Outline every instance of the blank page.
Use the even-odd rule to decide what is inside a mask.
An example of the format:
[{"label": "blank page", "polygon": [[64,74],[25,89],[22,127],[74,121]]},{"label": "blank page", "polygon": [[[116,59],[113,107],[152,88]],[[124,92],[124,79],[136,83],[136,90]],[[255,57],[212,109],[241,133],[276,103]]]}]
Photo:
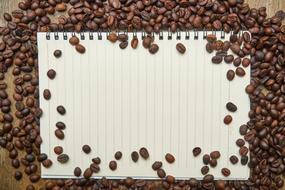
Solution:
[{"label": "blank page", "polygon": [[[44,112],[40,122],[43,141],[40,151],[46,153],[53,162],[52,168],[41,168],[43,178],[67,178],[74,177],[73,172],[74,168],[78,166],[84,171],[91,163],[91,159],[97,156],[101,158],[100,172],[92,177],[124,178],[130,176],[134,178],[157,179],[157,175],[151,166],[154,161],[163,161],[163,168],[167,174],[172,175],[179,179],[188,179],[189,177],[202,178],[201,169],[203,165],[202,156],[218,149],[221,154],[218,164],[215,168],[210,167],[209,173],[214,175],[216,179],[247,179],[249,175],[249,168],[240,164],[232,165],[229,161],[230,155],[239,155],[239,149],[234,142],[240,137],[239,126],[247,122],[250,103],[244,88],[250,81],[250,68],[244,68],[247,74],[243,77],[236,76],[233,81],[229,82],[226,77],[227,70],[236,68],[230,63],[212,64],[211,59],[214,54],[207,53],[205,49],[206,41],[203,37],[203,33],[199,31],[199,39],[194,41],[194,32],[190,32],[190,39],[186,40],[184,31],[178,41],[174,33],[172,40],[167,39],[168,32],[164,32],[162,41],[155,33],[155,42],[159,47],[159,51],[154,55],[150,54],[141,44],[142,33],[137,34],[140,41],[137,49],[133,50],[130,45],[133,33],[129,33],[129,45],[124,51],[118,47],[119,43],[112,43],[106,40],[106,33],[102,33],[102,40],[98,40],[97,33],[93,33],[95,39],[89,40],[90,33],[82,33],[86,38],[80,42],[87,48],[85,54],[78,54],[74,48],[64,37],[63,33],[58,33],[59,40],[54,39],[55,33],[50,33],[50,40],[46,39],[46,33],[38,33],[40,92],[40,106]],[[146,147],[151,155],[146,161],[141,156],[137,163],[132,162],[131,151],[137,151],[142,147]],[[59,145],[64,148],[64,153],[69,155],[70,159],[66,164],[60,164],[57,160],[57,155],[53,152],[53,148]],[[64,140],[59,140],[54,136],[55,124],[60,120],[66,124]],[[114,159],[115,151],[120,151],[124,154],[121,160],[117,161],[117,170],[113,171],[109,170],[109,162]],[[228,101],[235,103],[239,109],[234,113],[230,113],[225,107]],[[178,42],[184,43],[186,50],[185,54],[179,54],[175,47]],[[171,164],[167,163],[164,157],[167,152],[175,155],[175,162]],[[55,79],[50,80],[46,74],[49,69],[54,69],[57,73]],[[44,100],[43,94],[43,89],[51,89],[51,100]],[[232,114],[233,120],[230,125],[224,125],[223,120],[227,114]],[[221,168],[225,167],[231,169],[231,175],[226,178],[221,174]],[[192,149],[197,146],[202,148],[202,153],[198,157],[193,156]],[[66,113],[63,117],[56,110],[57,105],[63,105],[66,109]],[[89,144],[92,150],[89,155],[82,151],[83,144]],[[52,53],[57,49],[61,50],[63,55],[59,58],[55,58]],[[66,33],[68,40],[73,33]],[[225,40],[230,37],[226,33]],[[221,35],[217,33],[218,40]]]}]

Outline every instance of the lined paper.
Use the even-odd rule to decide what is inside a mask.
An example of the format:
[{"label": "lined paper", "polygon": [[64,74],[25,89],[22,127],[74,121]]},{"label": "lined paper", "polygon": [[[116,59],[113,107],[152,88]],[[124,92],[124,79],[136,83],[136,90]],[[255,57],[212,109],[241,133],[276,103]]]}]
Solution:
[{"label": "lined paper", "polygon": [[[249,99],[244,90],[250,79],[250,68],[244,68],[247,74],[243,77],[236,76],[230,83],[226,78],[226,72],[230,69],[235,69],[234,65],[223,63],[217,65],[211,63],[212,54],[207,53],[205,49],[206,41],[202,38],[203,32],[199,33],[199,39],[194,41],[194,33],[190,31],[190,40],[185,40],[185,33],[181,33],[181,39],[177,41],[175,33],[171,41],[166,38],[168,34],[164,32],[162,41],[155,33],[155,41],[159,46],[159,50],[154,56],[140,45],[134,51],[129,45],[124,51],[118,47],[119,43],[112,43],[106,40],[106,33],[102,33],[102,40],[98,40],[97,33],[93,33],[95,40],[89,40],[89,33],[84,33],[85,37],[81,42],[86,48],[86,53],[82,55],[76,52],[75,48],[69,44],[68,40],[63,40],[63,33],[59,33],[59,39],[55,40],[52,32],[50,41],[46,39],[46,33],[38,33],[40,92],[40,106],[44,112],[40,122],[43,141],[40,151],[46,153],[53,162],[52,168],[41,168],[42,178],[73,178],[73,171],[76,166],[84,170],[92,163],[91,159],[97,156],[101,157],[100,172],[92,177],[124,178],[130,176],[134,178],[157,179],[157,173],[150,167],[154,161],[163,161],[163,168],[167,174],[172,175],[179,179],[186,179],[190,177],[203,178],[200,170],[203,165],[202,156],[218,149],[222,153],[216,168],[210,168],[210,173],[218,179],[246,179],[250,176],[248,167],[240,164],[233,165],[228,161],[231,155],[239,155],[238,148],[235,144],[236,138],[241,138],[239,134],[239,126],[248,121]],[[147,147],[151,157],[146,161],[140,157],[137,163],[132,162],[130,155],[132,151],[137,151],[142,147]],[[66,164],[58,163],[53,148],[59,145],[64,148],[64,153],[69,155],[70,159]],[[59,120],[66,124],[64,141],[57,139],[54,134],[55,124]],[[122,159],[117,162],[118,166],[116,171],[110,171],[109,166],[109,161],[114,160],[115,151],[121,151],[123,155]],[[228,113],[225,104],[230,101],[238,105],[238,110],[234,113]],[[183,43],[187,49],[185,54],[179,54],[175,47],[178,42]],[[176,159],[173,164],[167,163],[164,158],[166,153],[172,153]],[[223,117],[228,114],[232,114],[233,122],[229,125],[223,124]],[[231,169],[231,175],[226,178],[220,173],[223,166]],[[46,74],[49,69],[54,69],[58,75],[51,81]],[[48,101],[43,98],[43,92],[45,88],[50,89],[52,96]],[[67,108],[64,116],[57,113],[56,108],[59,104]],[[192,149],[197,146],[201,147],[202,153],[197,157],[193,156]],[[84,144],[90,145],[92,149],[91,154],[86,154],[81,150]],[[55,58],[52,53],[59,48],[62,52],[61,58]],[[137,37],[141,41],[142,34],[138,32]],[[129,44],[133,34],[129,33]],[[68,39],[73,35],[66,32]],[[226,33],[225,39],[230,38]]]}]

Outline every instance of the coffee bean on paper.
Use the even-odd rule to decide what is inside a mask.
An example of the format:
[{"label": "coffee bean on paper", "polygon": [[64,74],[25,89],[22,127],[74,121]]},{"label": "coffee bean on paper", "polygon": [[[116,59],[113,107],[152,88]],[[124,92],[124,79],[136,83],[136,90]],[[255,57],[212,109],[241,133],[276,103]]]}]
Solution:
[{"label": "coffee bean on paper", "polygon": [[166,172],[162,169],[161,168],[157,170],[157,174],[159,178],[164,178],[166,176]]},{"label": "coffee bean on paper", "polygon": [[82,171],[81,170],[79,167],[75,167],[74,170],[74,175],[77,177],[81,176]]},{"label": "coffee bean on paper", "polygon": [[58,106],[57,107],[57,112],[62,115],[65,115],[66,111],[67,110],[63,107],[65,106],[60,105]]},{"label": "coffee bean on paper", "polygon": [[217,159],[212,159],[209,161],[209,165],[212,167],[216,167],[217,165]]},{"label": "coffee bean on paper", "polygon": [[227,110],[231,112],[236,112],[237,111],[237,107],[234,103],[230,102],[229,101],[226,105]]},{"label": "coffee bean on paper", "polygon": [[211,159],[210,155],[206,154],[202,156],[204,157],[201,159],[203,159],[203,163],[206,165],[208,165]]},{"label": "coffee bean on paper", "polygon": [[91,147],[88,145],[83,145],[82,147],[82,151],[87,154],[89,154],[91,151]]},{"label": "coffee bean on paper", "polygon": [[115,32],[111,32],[107,37],[107,41],[108,40],[113,43],[115,43],[116,42],[118,38],[116,33]]},{"label": "coffee bean on paper", "polygon": [[202,151],[200,147],[197,147],[193,148],[192,152],[195,157],[199,155],[201,152]]},{"label": "coffee bean on paper", "polygon": [[57,161],[63,164],[68,162],[69,160],[69,156],[66,154],[62,154],[57,157]]},{"label": "coffee bean on paper", "polygon": [[90,169],[95,173],[99,173],[100,169],[100,168],[97,164],[93,163],[91,164],[90,165]]},{"label": "coffee bean on paper", "polygon": [[116,161],[110,161],[109,164],[109,168],[114,171],[115,170],[117,169],[117,165]]},{"label": "coffee bean on paper", "polygon": [[219,55],[215,55],[217,56],[212,57],[212,63],[216,64],[220,64],[223,60],[223,57]]},{"label": "coffee bean on paper", "polygon": [[234,56],[232,55],[226,55],[224,58],[225,63],[232,63],[234,59]]},{"label": "coffee bean on paper", "polygon": [[217,159],[221,157],[219,156],[221,156],[219,151],[213,151],[210,153],[210,157],[213,159]]},{"label": "coffee bean on paper", "polygon": [[163,164],[162,163],[161,161],[155,161],[152,165],[152,169],[155,170],[157,170],[161,168]]},{"label": "coffee bean on paper", "polygon": [[203,166],[201,169],[201,173],[204,175],[206,175],[209,171],[209,167],[207,166]]},{"label": "coffee bean on paper", "polygon": [[47,75],[50,79],[54,79],[56,75],[56,71],[52,69],[50,69],[47,73]]},{"label": "coffee bean on paper", "polygon": [[246,74],[243,68],[239,67],[237,67],[235,72],[236,74],[237,75],[241,77],[245,75]]},{"label": "coffee bean on paper", "polygon": [[250,59],[248,58],[244,58],[242,61],[242,66],[244,67],[248,67],[251,63]]},{"label": "coffee bean on paper", "polygon": [[124,41],[120,43],[119,46],[121,49],[125,49],[128,45],[128,41]]},{"label": "coffee bean on paper", "polygon": [[172,154],[168,153],[165,155],[165,160],[169,163],[173,163],[175,160],[175,158]]},{"label": "coffee bean on paper", "polygon": [[72,36],[69,40],[69,42],[70,44],[76,46],[74,45],[78,45],[80,41],[78,37],[76,36]]},{"label": "coffee bean on paper", "polygon": [[239,153],[241,156],[246,156],[249,150],[246,146],[242,146],[241,148],[240,146]]},{"label": "coffee bean on paper", "polygon": [[148,36],[146,36],[143,40],[143,47],[145,48],[149,48],[153,40],[152,37]]},{"label": "coffee bean on paper", "polygon": [[138,152],[134,151],[131,153],[131,157],[134,162],[137,162],[139,158],[139,156]]},{"label": "coffee bean on paper", "polygon": [[239,67],[241,63],[241,58],[240,57],[236,57],[233,62],[233,65],[237,67]]},{"label": "coffee bean on paper", "polygon": [[75,47],[76,51],[81,54],[84,54],[86,50],[84,46],[80,44],[77,44]]},{"label": "coffee bean on paper", "polygon": [[54,149],[54,153],[58,155],[62,154],[63,152],[63,150],[62,146],[55,146]]},{"label": "coffee bean on paper", "polygon": [[116,160],[120,160],[122,157],[122,152],[121,151],[117,151],[114,156]]},{"label": "coffee bean on paper", "polygon": [[98,157],[94,158],[93,157],[92,162],[98,165],[101,163],[101,159]]},{"label": "coffee bean on paper", "polygon": [[160,47],[156,44],[151,44],[149,48],[149,52],[152,54],[154,54],[158,52],[159,48]]},{"label": "coffee bean on paper", "polygon": [[186,47],[181,43],[177,43],[176,46],[177,51],[182,54],[184,54],[186,51]]},{"label": "coffee bean on paper", "polygon": [[229,169],[227,168],[223,168],[222,167],[221,172],[225,177],[228,177],[231,173]]},{"label": "coffee bean on paper", "polygon": [[167,183],[171,184],[175,183],[175,177],[170,175],[167,175],[166,178]]},{"label": "coffee bean on paper", "polygon": [[242,165],[246,165],[248,161],[248,156],[241,156],[241,160],[240,160]]},{"label": "coffee bean on paper", "polygon": [[65,136],[63,131],[59,129],[56,129],[55,131],[55,135],[57,138],[62,140],[62,138],[63,140]]},{"label": "coffee bean on paper", "polygon": [[148,159],[149,158],[149,154],[148,150],[144,147],[142,147],[139,151],[141,157],[145,159]]},{"label": "coffee bean on paper", "polygon": [[126,34],[119,34],[117,37],[119,41],[124,42],[128,40],[128,35]]},{"label": "coffee bean on paper", "polygon": [[138,39],[135,35],[131,41],[131,47],[134,49],[136,49],[138,45]]},{"label": "coffee bean on paper", "polygon": [[226,115],[224,118],[224,123],[227,125],[231,123],[232,121],[232,116],[230,115]]},{"label": "coffee bean on paper", "polygon": [[245,145],[245,141],[242,139],[240,138],[236,140],[236,145],[239,147],[241,147]]},{"label": "coffee bean on paper", "polygon": [[60,121],[56,123],[56,127],[59,129],[63,130],[67,127],[66,126],[63,122]]},{"label": "coffee bean on paper", "polygon": [[45,89],[43,92],[43,97],[47,100],[49,100],[51,98],[51,94],[49,89]]},{"label": "coffee bean on paper", "polygon": [[83,174],[84,178],[87,179],[88,179],[92,176],[93,172],[90,168],[89,168],[85,169],[85,170]]},{"label": "coffee bean on paper", "polygon": [[56,58],[57,58],[61,57],[62,53],[61,50],[55,50],[54,53],[53,53]]},{"label": "coffee bean on paper", "polygon": [[230,69],[229,71],[228,69],[226,76],[229,81],[232,81],[233,80],[235,76],[235,72],[234,71]]},{"label": "coffee bean on paper", "polygon": [[42,165],[46,168],[50,168],[51,167],[53,163],[50,159],[45,159],[47,160],[42,161]]},{"label": "coffee bean on paper", "polygon": [[233,155],[231,156],[230,157],[230,162],[233,164],[237,164],[239,160],[237,156]]}]

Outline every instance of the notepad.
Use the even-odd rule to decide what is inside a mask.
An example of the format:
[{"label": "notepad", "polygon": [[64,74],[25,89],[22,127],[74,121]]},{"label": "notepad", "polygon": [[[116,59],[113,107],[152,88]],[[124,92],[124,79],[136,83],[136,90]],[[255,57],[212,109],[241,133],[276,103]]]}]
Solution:
[{"label": "notepad", "polygon": [[[248,122],[248,112],[250,108],[250,101],[244,89],[250,81],[250,67],[244,68],[246,75],[242,77],[236,76],[232,82],[227,80],[226,74],[229,69],[235,70],[235,66],[226,63],[214,64],[210,61],[213,55],[206,52],[205,46],[207,42],[203,37],[204,32],[184,32],[171,34],[172,39],[168,38],[169,33],[163,31],[160,35],[164,39],[159,39],[159,34],[154,34],[155,42],[159,47],[159,51],[153,55],[141,45],[143,33],[128,33],[129,39],[129,46],[123,50],[119,48],[119,42],[113,44],[106,39],[106,33],[91,33],[87,32],[82,34],[62,33],[38,33],[39,78],[40,98],[40,104],[43,114],[40,120],[42,143],[41,152],[46,153],[54,164],[49,168],[41,167],[41,174],[43,178],[75,178],[73,172],[75,167],[80,167],[83,171],[92,163],[91,158],[101,157],[100,171],[91,177],[98,178],[105,176],[112,179],[118,179],[128,177],[147,179],[159,179],[156,172],[151,167],[154,161],[162,161],[162,167],[168,175],[173,175],[178,179],[203,178],[201,171],[203,155],[219,149],[221,156],[216,167],[210,167],[209,174],[213,174],[216,179],[249,179],[249,168],[239,163],[235,165],[230,163],[229,158],[233,154],[239,157],[239,149],[235,143],[236,139],[242,138],[239,133],[239,126]],[[80,42],[86,49],[85,54],[79,54],[67,40],[73,35],[86,38]],[[68,162],[64,164],[59,163],[53,150],[54,146],[62,146],[64,151],[70,158]],[[132,161],[131,156],[132,151],[138,151],[142,147],[146,147],[149,152],[149,157],[146,161],[141,156],[136,163]],[[64,139],[59,141],[54,134],[58,120],[64,122],[66,126]],[[109,161],[115,160],[114,155],[116,151],[121,151],[123,155],[121,159],[117,161],[117,169],[113,172],[109,167]],[[234,114],[225,109],[228,102],[232,102],[237,105],[238,109]],[[134,34],[138,36],[139,44],[136,49],[132,49],[130,42]],[[186,48],[185,54],[180,54],[175,47],[178,42],[184,44]],[[171,153],[175,158],[175,162],[171,164],[166,162],[165,153]],[[51,93],[51,99],[46,101],[43,97],[43,89],[49,89]],[[224,167],[228,168],[232,171],[229,177],[224,177],[220,171]],[[63,105],[66,109],[66,115],[60,115],[56,109],[58,105]],[[48,69],[55,69],[56,77],[52,80],[47,77]],[[228,125],[224,124],[223,119],[228,114],[232,115],[233,121]],[[92,150],[88,155],[81,150],[84,144],[89,144]],[[194,147],[201,147],[202,151],[199,156],[194,157],[192,151]],[[59,58],[54,57],[53,52],[57,49],[61,50],[63,55]],[[225,40],[230,37],[226,33]],[[199,39],[193,39],[196,34]],[[220,35],[216,33],[219,40]]]}]

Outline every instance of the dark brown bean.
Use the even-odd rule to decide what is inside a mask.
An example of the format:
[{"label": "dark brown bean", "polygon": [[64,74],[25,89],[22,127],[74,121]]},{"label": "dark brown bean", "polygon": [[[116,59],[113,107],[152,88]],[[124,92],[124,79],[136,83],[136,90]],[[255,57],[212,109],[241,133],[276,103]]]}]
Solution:
[{"label": "dark brown bean", "polygon": [[241,156],[241,163],[242,165],[246,165],[248,161],[248,156]]},{"label": "dark brown bean", "polygon": [[166,175],[165,171],[162,169],[158,169],[157,172],[158,177],[160,178],[164,178]]},{"label": "dark brown bean", "polygon": [[128,35],[126,34],[119,34],[117,37],[119,41],[124,42],[128,40]]},{"label": "dark brown bean", "polygon": [[156,44],[151,44],[149,48],[149,52],[152,54],[156,54],[158,52],[159,48],[160,47]]},{"label": "dark brown bean", "polygon": [[100,168],[97,164],[93,163],[91,165],[90,163],[90,168],[94,173],[98,173],[100,170]]},{"label": "dark brown bean", "polygon": [[148,36],[146,36],[143,40],[143,47],[145,48],[149,48],[153,40],[152,37]]},{"label": "dark brown bean", "polygon": [[83,54],[84,54],[86,50],[84,46],[80,44],[76,44],[78,45],[75,45],[75,48],[78,53]]},{"label": "dark brown bean", "polygon": [[167,183],[171,184],[175,183],[175,177],[170,175],[167,175],[166,178]]},{"label": "dark brown bean", "polygon": [[131,42],[131,47],[134,49],[136,49],[138,45],[138,38],[135,36],[134,36]]},{"label": "dark brown bean", "polygon": [[92,176],[93,172],[90,168],[88,168],[84,171],[83,175],[85,179],[88,179]]},{"label": "dark brown bean", "polygon": [[224,122],[227,126],[228,125],[232,122],[232,116],[230,115],[226,115],[224,118]]},{"label": "dark brown bean", "polygon": [[98,157],[94,158],[93,157],[92,162],[98,165],[101,163],[101,159]]},{"label": "dark brown bean", "polygon": [[210,153],[210,157],[213,159],[217,159],[221,157],[219,156],[221,156],[219,151],[213,151]]},{"label": "dark brown bean", "polygon": [[42,164],[45,168],[50,168],[51,167],[53,163],[50,159],[47,159],[43,161]]},{"label": "dark brown bean", "polygon": [[61,163],[62,164],[67,163],[69,160],[69,156],[66,154],[62,154],[57,157],[57,161]]},{"label": "dark brown bean", "polygon": [[204,155],[203,156],[203,163],[206,165],[208,165],[211,159],[210,155],[206,154]]},{"label": "dark brown bean", "polygon": [[196,147],[194,148],[193,148],[192,152],[195,158],[196,157],[202,152],[200,151],[202,151],[200,147]]},{"label": "dark brown bean", "polygon": [[241,77],[245,75],[246,74],[243,68],[239,67],[236,68],[236,73],[235,71],[236,75],[237,75]]},{"label": "dark brown bean", "polygon": [[246,156],[248,152],[249,151],[247,147],[243,146],[241,146],[239,150],[239,154],[242,156]]},{"label": "dark brown bean", "polygon": [[235,72],[234,71],[230,69],[229,71],[228,69],[226,76],[229,81],[232,81],[233,80],[235,76]]},{"label": "dark brown bean", "polygon": [[147,159],[149,158],[149,154],[148,150],[144,147],[142,147],[141,149],[140,147],[139,153],[142,158]]},{"label": "dark brown bean", "polygon": [[221,172],[225,177],[228,177],[231,173],[229,169],[227,168],[223,168],[222,167]]},{"label": "dark brown bean", "polygon": [[62,154],[63,152],[63,148],[60,146],[55,146],[54,149],[54,153],[58,155]]},{"label": "dark brown bean", "polygon": [[239,160],[237,156],[233,155],[231,156],[230,157],[230,162],[233,164],[237,164]]},{"label": "dark brown bean", "polygon": [[248,67],[251,63],[250,59],[246,58],[245,57],[242,61],[242,66],[244,67]]},{"label": "dark brown bean", "polygon": [[80,177],[82,172],[80,168],[79,167],[75,167],[74,170],[74,174],[76,177]]},{"label": "dark brown bean", "polygon": [[209,167],[207,166],[203,166],[201,169],[201,173],[204,175],[206,175],[209,171]]},{"label": "dark brown bean", "polygon": [[128,41],[124,41],[120,43],[119,46],[121,49],[125,49],[128,45]]},{"label": "dark brown bean", "polygon": [[224,57],[224,59],[225,63],[232,63],[234,59],[234,56],[232,55],[228,55]]},{"label": "dark brown bean", "polygon": [[117,165],[116,161],[110,161],[109,164],[109,168],[114,171],[115,170],[117,169]]},{"label": "dark brown bean", "polygon": [[87,154],[89,154],[91,151],[91,147],[88,145],[83,145],[82,147],[82,151]]},{"label": "dark brown bean", "polygon": [[69,39],[69,43],[74,46],[79,44],[80,41],[78,37],[77,36],[73,36]]},{"label": "dark brown bean", "polygon": [[236,140],[236,145],[239,147],[241,147],[245,145],[245,141],[242,139],[240,138]]},{"label": "dark brown bean", "polygon": [[65,106],[60,105],[58,106],[57,107],[57,112],[62,115],[65,115],[66,111],[67,110],[63,107]]},{"label": "dark brown bean", "polygon": [[209,161],[209,165],[212,167],[216,167],[217,165],[217,160],[216,159],[212,159]]},{"label": "dark brown bean", "polygon": [[230,102],[229,101],[226,105],[227,110],[231,112],[236,112],[237,111],[237,107],[234,103]]},{"label": "dark brown bean", "polygon": [[55,50],[54,53],[53,53],[56,58],[57,58],[61,57],[62,53],[62,51],[60,50]]},{"label": "dark brown bean", "polygon": [[65,136],[63,131],[59,129],[56,129],[55,131],[55,135],[57,138],[62,140],[62,138],[63,140]]},{"label": "dark brown bean", "polygon": [[155,161],[152,165],[152,169],[155,170],[157,170],[161,168],[163,164],[162,163],[161,161]]},{"label": "dark brown bean", "polygon": [[60,121],[56,123],[56,127],[59,129],[64,130],[66,127],[64,123]]},{"label": "dark brown bean", "polygon": [[111,32],[107,37],[107,38],[110,42],[115,43],[116,42],[118,38],[116,33],[115,32]]},{"label": "dark brown bean", "polygon": [[122,157],[122,152],[121,151],[117,151],[114,156],[116,160],[120,160]]},{"label": "dark brown bean", "polygon": [[49,100],[51,98],[51,94],[49,90],[47,89],[46,88],[43,92],[43,97],[47,100]]},{"label": "dark brown bean", "polygon": [[15,171],[14,176],[15,179],[17,180],[21,180],[22,178],[22,172],[18,171]]},{"label": "dark brown bean", "polygon": [[223,57],[218,55],[217,55],[213,57],[212,58],[212,63],[216,64],[220,64],[223,60]]},{"label": "dark brown bean", "polygon": [[184,54],[186,51],[186,47],[181,43],[177,43],[176,46],[177,51],[181,54]]},{"label": "dark brown bean", "polygon": [[138,152],[134,151],[131,153],[131,157],[134,162],[137,162],[139,158],[139,156]]},{"label": "dark brown bean", "polygon": [[165,155],[165,160],[169,163],[173,163],[175,160],[175,158],[172,154],[168,153]]}]

